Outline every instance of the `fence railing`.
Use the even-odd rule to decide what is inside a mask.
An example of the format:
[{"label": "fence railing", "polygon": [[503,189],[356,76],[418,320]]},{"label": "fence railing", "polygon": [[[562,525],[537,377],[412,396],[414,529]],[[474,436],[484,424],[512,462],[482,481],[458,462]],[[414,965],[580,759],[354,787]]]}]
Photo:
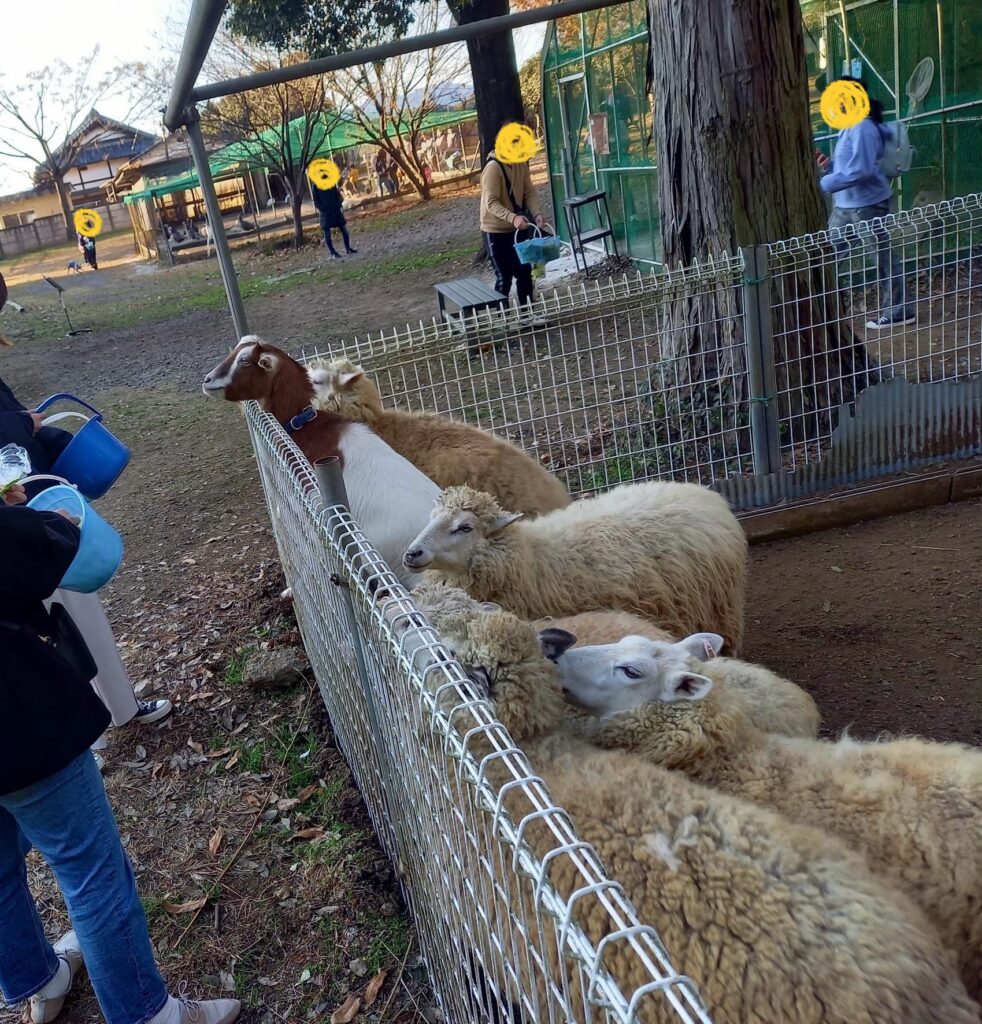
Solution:
[{"label": "fence railing", "polygon": [[[298,623],[327,709],[383,845],[396,867],[445,1018],[457,1024],[474,1022],[659,1021],[709,1022],[691,982],[676,973],[654,929],[641,923],[619,885],[608,877],[592,849],[583,842],[486,703],[475,696],[466,676],[342,506],[322,502],[312,470],[279,425],[252,406],[248,420],[284,571],[293,592]],[[647,983],[626,991],[605,965],[612,960],[642,964]],[[532,822],[548,828],[554,840],[551,850],[532,849],[522,838]],[[598,913],[607,916],[597,945],[580,930],[577,913],[588,904],[595,933]],[[567,863],[576,882],[561,892],[552,883],[559,861]],[[520,820],[504,810],[507,805],[528,807]]]},{"label": "fence railing", "polygon": [[[622,481],[667,478],[720,486],[737,507],[755,506],[981,449],[978,376],[982,366],[982,196],[975,195],[881,219],[753,249],[691,267],[583,285],[541,296],[530,310],[486,311],[458,321],[422,323],[306,354],[330,357],[345,354],[374,374],[385,402],[399,408],[442,413],[508,437],[564,478],[575,495],[605,489]],[[915,314],[913,321],[879,329],[866,324],[889,312]]]}]

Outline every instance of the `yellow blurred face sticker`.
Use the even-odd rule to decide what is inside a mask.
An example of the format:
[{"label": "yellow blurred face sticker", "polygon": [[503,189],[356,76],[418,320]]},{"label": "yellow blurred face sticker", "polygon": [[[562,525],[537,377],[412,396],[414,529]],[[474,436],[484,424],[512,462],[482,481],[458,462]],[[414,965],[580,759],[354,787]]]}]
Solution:
[{"label": "yellow blurred face sticker", "polygon": [[505,125],[499,132],[495,141],[495,155],[501,162],[512,164],[527,162],[536,154],[538,147],[533,131],[527,126],[519,123],[511,123]]},{"label": "yellow blurred face sticker", "polygon": [[308,166],[307,171],[308,176],[315,186],[321,189],[330,189],[337,185],[341,176],[339,166],[332,160],[324,158],[314,159]]},{"label": "yellow blurred face sticker", "polygon": [[76,231],[86,237],[94,238],[98,236],[102,228],[102,219],[99,213],[92,209],[79,209],[74,214],[74,224]]},{"label": "yellow blurred face sticker", "polygon": [[821,112],[824,121],[832,128],[841,130],[853,127],[866,118],[870,112],[870,102],[867,92],[858,82],[844,81],[837,81],[832,83],[823,91],[820,102]]}]

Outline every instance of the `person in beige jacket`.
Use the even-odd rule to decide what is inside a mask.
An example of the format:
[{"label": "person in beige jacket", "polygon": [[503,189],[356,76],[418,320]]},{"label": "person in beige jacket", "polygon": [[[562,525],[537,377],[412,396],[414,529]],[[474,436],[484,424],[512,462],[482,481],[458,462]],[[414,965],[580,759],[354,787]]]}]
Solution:
[{"label": "person in beige jacket", "polygon": [[507,297],[515,282],[519,303],[523,305],[531,301],[533,295],[532,266],[521,263],[515,250],[515,242],[523,240],[531,222],[542,228],[544,224],[531,178],[529,163],[501,163],[493,150],[488,156],[481,178],[480,229],[484,235],[496,276],[495,289]]}]

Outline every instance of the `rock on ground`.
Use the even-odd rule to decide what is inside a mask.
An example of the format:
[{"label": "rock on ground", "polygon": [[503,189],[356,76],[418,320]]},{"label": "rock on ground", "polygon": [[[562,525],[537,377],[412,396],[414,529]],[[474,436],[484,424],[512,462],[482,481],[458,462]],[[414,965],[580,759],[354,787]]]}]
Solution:
[{"label": "rock on ground", "polygon": [[306,657],[302,650],[296,647],[283,647],[259,652],[249,658],[243,669],[243,682],[255,689],[285,689],[302,680],[308,668]]}]

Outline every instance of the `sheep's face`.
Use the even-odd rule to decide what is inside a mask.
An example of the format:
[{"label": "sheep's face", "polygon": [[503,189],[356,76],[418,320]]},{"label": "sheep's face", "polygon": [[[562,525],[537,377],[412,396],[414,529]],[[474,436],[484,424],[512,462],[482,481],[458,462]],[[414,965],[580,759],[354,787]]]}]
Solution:
[{"label": "sheep's face", "polygon": [[713,657],[722,646],[723,638],[715,634],[696,634],[678,643],[655,641],[640,636],[629,636],[614,644],[571,648],[557,658],[561,682],[569,700],[595,714],[603,716],[627,711],[646,703],[703,699],[712,689],[713,681],[693,670],[694,663]]},{"label": "sheep's face", "polygon": [[521,517],[521,513],[504,513],[492,521],[486,521],[469,509],[447,509],[438,504],[427,527],[421,532],[405,553],[404,560],[406,567],[417,571],[427,569],[449,572],[467,572],[477,551],[489,540],[495,538],[512,523]]},{"label": "sheep's face", "polygon": [[345,415],[357,410],[381,411],[381,400],[377,389],[367,377],[362,367],[356,365],[346,358],[315,364],[310,371],[310,377],[314,388],[317,407],[323,410]]},{"label": "sheep's face", "polygon": [[280,366],[280,356],[276,350],[265,346],[255,335],[243,339],[235,349],[204,378],[202,389],[207,397],[221,397],[236,402],[254,399],[261,402],[267,399],[272,389],[272,382]]}]

